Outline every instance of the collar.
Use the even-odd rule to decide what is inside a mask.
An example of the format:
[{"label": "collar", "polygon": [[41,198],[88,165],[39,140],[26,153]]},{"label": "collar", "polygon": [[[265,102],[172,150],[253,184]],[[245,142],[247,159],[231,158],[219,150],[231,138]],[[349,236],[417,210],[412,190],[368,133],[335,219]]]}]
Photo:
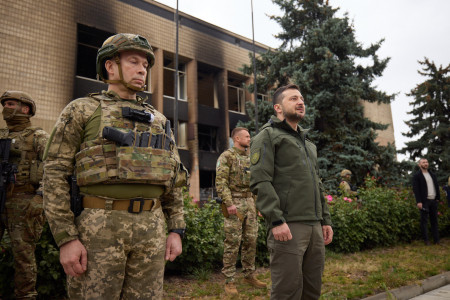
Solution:
[{"label": "collar", "polygon": [[147,98],[142,98],[141,96],[137,95],[135,100],[128,99],[124,99],[119,96],[116,92],[110,90],[108,91],[103,90],[102,93],[105,96],[113,100],[119,101],[128,101],[133,102],[138,104],[142,104]]},{"label": "collar", "polygon": [[236,152],[241,155],[248,155],[246,151],[244,150],[242,150],[234,146],[231,148]]},{"label": "collar", "polygon": [[297,131],[293,130],[293,129],[285,120],[281,120],[277,117],[272,115],[268,123],[272,126],[274,127],[283,129],[287,131],[295,132],[299,133],[302,137],[305,137],[307,133],[308,133],[310,129],[305,129],[301,127],[301,126],[297,124]]}]

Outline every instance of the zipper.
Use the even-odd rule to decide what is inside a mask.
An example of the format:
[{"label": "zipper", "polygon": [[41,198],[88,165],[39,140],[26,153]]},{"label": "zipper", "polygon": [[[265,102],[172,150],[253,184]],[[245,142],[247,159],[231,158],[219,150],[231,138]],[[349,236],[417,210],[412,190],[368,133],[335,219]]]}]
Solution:
[{"label": "zipper", "polygon": [[317,215],[317,200],[316,183],[315,176],[312,168],[309,154],[307,149],[305,140],[301,137],[300,133],[296,132],[296,133],[300,138],[300,139],[303,143],[307,159],[309,169],[312,176],[313,181],[314,197],[314,201],[315,213],[316,217],[319,221],[320,218]]}]

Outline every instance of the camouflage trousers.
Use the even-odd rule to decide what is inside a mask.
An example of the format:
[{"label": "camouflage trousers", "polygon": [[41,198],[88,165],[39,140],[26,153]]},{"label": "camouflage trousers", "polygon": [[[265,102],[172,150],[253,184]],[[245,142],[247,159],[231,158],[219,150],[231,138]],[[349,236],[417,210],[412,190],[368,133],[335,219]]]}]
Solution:
[{"label": "camouflage trousers", "polygon": [[255,268],[256,245],[258,228],[257,216],[254,198],[238,198],[232,200],[237,209],[243,216],[245,220],[241,221],[236,215],[231,215],[227,218],[224,219],[224,224],[225,238],[224,243],[223,266],[222,272],[225,276],[227,281],[234,281],[234,277],[236,273],[236,263],[240,246],[242,240],[241,255],[241,260],[244,276],[249,276],[254,272]]},{"label": "camouflage trousers", "polygon": [[79,233],[80,240],[87,250],[87,271],[79,277],[68,276],[68,294],[70,299],[162,299],[163,291],[163,279],[165,263],[164,259],[166,234],[164,216],[160,206],[152,211],[143,211],[139,214],[135,214],[124,211],[85,208],[81,215],[76,218],[76,223]]},{"label": "camouflage trousers", "polygon": [[6,215],[2,214],[2,220],[6,219],[6,224],[0,225],[0,240],[5,230],[7,230],[11,240],[12,251],[14,259],[14,277],[15,295],[16,299],[36,299],[37,295],[36,287],[37,275],[37,268],[35,256],[36,243],[39,241],[45,220],[42,203],[42,197],[36,195],[20,193],[7,198],[6,205]]}]

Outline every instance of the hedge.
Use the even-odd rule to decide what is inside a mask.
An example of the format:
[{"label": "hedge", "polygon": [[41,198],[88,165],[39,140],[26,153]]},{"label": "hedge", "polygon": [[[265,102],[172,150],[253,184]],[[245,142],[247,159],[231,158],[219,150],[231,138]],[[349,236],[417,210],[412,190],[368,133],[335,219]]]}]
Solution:
[{"label": "hedge", "polygon": [[[409,242],[421,238],[419,226],[419,212],[416,207],[414,197],[410,188],[389,188],[378,186],[373,178],[366,178],[365,187],[359,190],[359,200],[350,197],[327,195],[327,199],[332,217],[334,236],[333,241],[326,249],[336,252],[352,252]],[[183,252],[175,261],[166,263],[166,271],[181,274],[195,274],[202,271],[215,271],[220,270],[222,263],[224,232],[223,231],[223,217],[218,204],[210,199],[200,207],[192,202],[191,198],[184,192],[185,217],[187,226],[186,236],[183,242]],[[42,237],[37,246],[36,254],[38,262],[38,279],[37,288],[40,299],[61,298],[65,293],[65,275],[59,263],[59,254],[49,229],[46,224]],[[9,240],[7,234],[0,243],[0,294],[3,299],[11,299],[13,291],[13,274],[12,255]],[[269,256],[266,246],[266,230],[263,219],[259,217],[259,226],[256,261],[258,266],[267,266],[269,262]],[[441,236],[450,236],[450,211],[445,200],[445,195],[441,191],[441,201],[439,205],[439,228]]]}]

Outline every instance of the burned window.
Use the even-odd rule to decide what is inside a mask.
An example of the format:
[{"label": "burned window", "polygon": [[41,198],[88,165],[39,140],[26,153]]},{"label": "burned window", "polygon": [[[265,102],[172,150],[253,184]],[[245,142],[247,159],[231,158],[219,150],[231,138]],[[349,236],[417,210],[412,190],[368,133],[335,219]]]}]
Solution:
[{"label": "burned window", "polygon": [[218,151],[217,146],[217,127],[210,126],[206,125],[198,124],[198,138],[199,150],[207,151],[212,152],[216,152]]},{"label": "burned window", "polygon": [[[174,85],[175,81],[175,72],[176,72],[174,60],[167,55],[165,55],[164,60],[164,69],[163,73],[164,79],[164,86],[163,90],[164,96],[175,98],[174,90],[175,91]],[[178,77],[177,75],[178,82],[178,96],[177,94],[179,100],[187,100],[186,77],[185,63],[178,63]]]},{"label": "burned window", "polygon": [[79,76],[93,79],[97,79],[96,64],[96,59],[98,50],[106,39],[115,33],[111,33],[81,24],[78,24],[77,29],[77,62],[76,75]]},{"label": "burned window", "polygon": [[245,89],[245,85],[246,77],[236,73],[228,72],[228,108],[229,110],[245,114],[245,102],[250,99],[249,93]]}]

